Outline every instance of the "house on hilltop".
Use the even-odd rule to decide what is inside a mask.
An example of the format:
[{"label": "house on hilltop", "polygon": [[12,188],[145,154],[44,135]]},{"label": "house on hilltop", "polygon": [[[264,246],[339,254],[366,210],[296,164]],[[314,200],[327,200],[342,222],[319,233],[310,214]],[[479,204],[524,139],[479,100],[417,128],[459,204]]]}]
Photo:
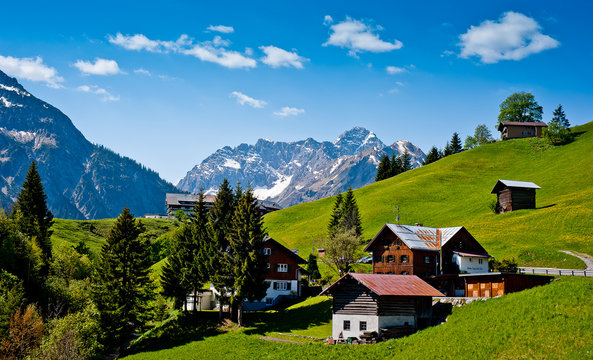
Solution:
[{"label": "house on hilltop", "polygon": [[332,337],[336,339],[359,338],[373,332],[380,334],[384,339],[410,333],[430,325],[432,314],[432,297],[445,296],[417,276],[347,273],[323,291],[320,295],[329,295],[333,297],[332,314]]},{"label": "house on hilltop", "polygon": [[503,213],[521,209],[535,209],[536,205],[536,189],[541,189],[541,187],[532,182],[508,180],[501,180],[499,179],[492,190],[490,194],[497,194],[498,208],[498,213]]},{"label": "house on hilltop", "polygon": [[373,254],[373,273],[380,274],[416,275],[423,278],[444,273],[456,273],[460,272],[473,273],[488,273],[488,260],[491,256],[464,227],[436,228],[417,226],[393,224],[387,222],[364,249]]},{"label": "house on hilltop", "polygon": [[549,126],[545,123],[541,122],[521,122],[512,121],[508,122],[499,122],[498,129],[501,133],[501,139],[504,140],[519,138],[537,137],[541,137],[543,133],[543,128]]},{"label": "house on hilltop", "polygon": [[[199,195],[195,194],[169,193],[166,193],[166,197],[165,202],[167,210],[167,216],[173,217],[178,210],[182,210],[188,216],[192,214],[195,206],[198,201]],[[268,213],[282,209],[279,205],[274,202],[263,200],[258,200],[258,210],[262,216]],[[216,195],[204,195],[204,200],[205,206],[209,209],[213,207],[216,200]]]}]

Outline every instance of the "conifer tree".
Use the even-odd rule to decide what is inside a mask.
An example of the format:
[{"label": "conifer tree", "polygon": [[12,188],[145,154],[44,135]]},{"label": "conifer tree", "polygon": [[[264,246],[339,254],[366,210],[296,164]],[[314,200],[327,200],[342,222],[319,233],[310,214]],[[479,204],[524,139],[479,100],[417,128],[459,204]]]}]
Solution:
[{"label": "conifer tree", "polygon": [[388,178],[391,177],[395,176],[401,173],[402,171],[401,160],[399,156],[396,158],[395,154],[392,154],[390,164],[390,169],[389,173]]},{"label": "conifer tree", "polygon": [[453,154],[454,153],[450,143],[448,142],[447,142],[443,152],[443,157],[445,157]]},{"label": "conifer tree", "polygon": [[456,132],[454,132],[450,143],[450,146],[452,154],[459,153],[462,149],[462,145],[461,140],[458,133]]},{"label": "conifer tree", "polygon": [[227,236],[230,231],[236,203],[235,196],[230,188],[228,180],[224,179],[219,187],[214,205],[209,213],[208,230],[208,242],[206,249],[208,256],[208,260],[206,264],[211,281],[214,287],[220,293],[220,300],[219,315],[222,319],[222,309],[226,300],[225,295],[231,291],[234,283],[231,270],[225,260],[225,254],[229,253],[230,247]]},{"label": "conifer tree", "polygon": [[124,208],[122,212],[116,220],[102,248],[94,276],[93,287],[93,298],[100,315],[101,326],[104,331],[103,340],[105,344],[113,346],[122,345],[137,327],[142,324],[147,312],[147,305],[153,296],[153,285],[149,278],[150,258],[150,246],[147,240],[140,236],[143,231],[143,227],[140,221],[136,221],[128,208]]},{"label": "conifer tree", "polygon": [[180,309],[185,305],[187,297],[191,289],[190,276],[190,272],[193,259],[191,256],[191,246],[193,241],[191,225],[187,223],[183,223],[176,233],[172,240],[170,253],[163,267],[161,277],[161,285],[163,289],[163,295],[174,299],[174,304],[175,308]]},{"label": "conifer tree", "polygon": [[342,216],[342,206],[343,198],[342,194],[338,194],[335,201],[331,216],[330,221],[328,225],[328,230],[329,238],[333,238],[334,234],[338,231]]},{"label": "conifer tree", "polygon": [[403,155],[401,157],[401,162],[400,160],[401,168],[402,172],[404,172],[412,169],[411,160],[411,158],[407,151],[405,151]]},{"label": "conifer tree", "polygon": [[440,159],[441,155],[438,149],[434,146],[430,149],[430,150],[426,156],[425,161],[424,159],[423,165],[426,165],[434,162]]},{"label": "conifer tree", "polygon": [[189,267],[188,280],[190,288],[194,295],[193,299],[194,303],[193,311],[196,311],[198,306],[197,299],[198,294],[203,285],[209,278],[209,270],[207,264],[209,254],[207,250],[208,236],[208,210],[205,203],[203,189],[201,189],[198,197],[198,201],[195,206],[190,221],[192,233],[192,240],[189,253],[192,260]]},{"label": "conifer tree", "polygon": [[385,179],[388,178],[391,171],[391,163],[389,159],[388,155],[384,155],[381,159],[377,169],[377,173],[376,176],[375,181],[380,181]]},{"label": "conifer tree", "polygon": [[360,216],[358,207],[352,190],[350,186],[349,186],[343,201],[341,215],[342,213],[342,217],[340,223],[340,230],[345,231],[353,230],[355,236],[360,237],[362,233],[362,228]]},{"label": "conifer tree", "polygon": [[554,111],[552,120],[549,122],[547,130],[545,134],[548,139],[552,144],[557,145],[563,144],[570,141],[571,136],[570,131],[570,124],[563,110],[562,105],[559,105]]},{"label": "conifer tree", "polygon": [[243,313],[242,308],[244,300],[251,301],[261,300],[265,295],[269,284],[265,282],[267,270],[267,261],[263,252],[266,233],[263,228],[263,222],[257,207],[257,201],[252,192],[249,188],[241,196],[234,213],[232,229],[227,238],[232,249],[227,255],[228,261],[232,267],[232,273],[234,280],[231,302],[237,307],[238,313],[237,319],[239,326],[243,326]]},{"label": "conifer tree", "polygon": [[50,239],[52,232],[50,229],[53,224],[53,215],[47,206],[47,196],[44,190],[41,178],[37,170],[35,161],[32,161],[21,190],[17,198],[13,212],[13,218],[15,218],[21,232],[35,239],[36,244],[42,250],[44,265],[42,271],[43,274],[47,274],[48,267],[52,256],[52,252]]},{"label": "conifer tree", "polygon": [[313,280],[317,280],[321,278],[320,272],[318,267],[317,258],[314,254],[310,254],[308,258],[307,265],[307,269],[309,281]]}]

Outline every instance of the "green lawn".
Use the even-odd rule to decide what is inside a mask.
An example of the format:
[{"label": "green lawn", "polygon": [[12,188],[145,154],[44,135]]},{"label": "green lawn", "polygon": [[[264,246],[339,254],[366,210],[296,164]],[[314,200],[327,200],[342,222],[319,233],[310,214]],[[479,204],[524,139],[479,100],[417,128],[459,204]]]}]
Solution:
[{"label": "green lawn", "polygon": [[[363,221],[365,239],[371,239],[385,222],[395,222],[397,213],[394,207],[399,206],[400,224],[422,223],[434,227],[465,226],[488,251],[497,258],[517,257],[522,265],[584,268],[582,261],[557,251],[568,250],[593,254],[593,244],[590,240],[593,229],[593,126],[592,122],[572,129],[578,135],[573,143],[556,147],[549,146],[543,139],[520,139],[489,144],[445,158],[434,163],[354,191]],[[301,256],[306,257],[314,247],[319,247],[326,233],[334,198],[326,198],[317,201],[298,205],[265,215],[265,224],[271,236],[292,248],[298,248]],[[501,215],[494,215],[488,207],[496,196],[489,193],[498,179],[531,181],[543,187],[537,193],[537,209],[518,211]]]},{"label": "green lawn", "polygon": [[[247,320],[250,326],[244,329],[223,329],[206,326],[214,324],[215,313],[209,313],[200,321],[188,322],[187,318],[177,319],[182,325],[168,324],[171,333],[164,331],[146,339],[148,347],[123,359],[200,359],[204,358],[259,359],[364,359],[394,358],[399,359],[513,359],[521,358],[558,359],[584,359],[593,357],[593,294],[593,280],[586,278],[562,278],[549,285],[455,308],[446,323],[419,332],[411,336],[374,345],[346,346],[327,346],[311,339],[301,344],[273,342],[260,339],[262,335],[287,338],[276,334],[291,328],[293,334],[325,337],[331,334],[329,301],[323,298],[311,298],[282,312],[249,314]],[[267,324],[259,322],[267,316]]]}]

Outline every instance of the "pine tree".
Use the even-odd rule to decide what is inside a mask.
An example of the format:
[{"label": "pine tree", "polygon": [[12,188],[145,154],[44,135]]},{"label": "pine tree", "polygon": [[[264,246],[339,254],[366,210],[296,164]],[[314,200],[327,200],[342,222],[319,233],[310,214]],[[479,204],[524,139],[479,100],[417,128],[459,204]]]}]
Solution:
[{"label": "pine tree", "polygon": [[309,281],[313,280],[317,280],[321,278],[321,276],[319,270],[316,256],[312,254],[310,254],[308,258],[307,265],[307,269]]},{"label": "pine tree", "polygon": [[163,295],[174,299],[174,304],[175,308],[180,309],[184,306],[188,295],[191,289],[190,275],[191,267],[193,260],[191,251],[191,247],[193,242],[191,224],[183,223],[176,233],[172,240],[170,253],[163,267],[161,277],[161,285],[163,289]]},{"label": "pine tree", "polygon": [[101,250],[100,256],[93,279],[93,298],[100,315],[101,326],[104,331],[103,340],[106,344],[113,346],[122,345],[137,327],[142,324],[147,312],[147,306],[153,295],[153,284],[149,278],[150,264],[150,247],[149,242],[139,235],[143,232],[143,227],[140,221],[136,221],[128,208],[124,208],[122,212],[116,220]]},{"label": "pine tree", "polygon": [[390,176],[388,176],[391,170],[391,163],[389,159],[388,155],[384,155],[381,159],[377,169],[377,173],[376,176],[375,181],[380,181],[385,179],[389,177]]},{"label": "pine tree", "polygon": [[47,274],[48,267],[52,257],[52,252],[50,239],[52,232],[50,229],[54,222],[53,215],[47,206],[47,196],[44,190],[41,178],[37,170],[35,161],[32,161],[21,190],[19,194],[12,214],[18,225],[21,232],[35,239],[37,246],[41,249],[43,256],[44,266],[42,270],[42,274]]},{"label": "pine tree", "polygon": [[434,162],[440,159],[441,157],[441,155],[438,149],[434,146],[430,149],[430,150],[425,159],[423,163],[423,165],[426,165]]},{"label": "pine tree", "polygon": [[230,231],[236,203],[235,195],[229,185],[229,183],[225,178],[219,187],[214,205],[209,213],[208,230],[208,243],[206,247],[208,261],[206,263],[207,268],[210,279],[214,287],[220,294],[220,300],[219,315],[222,319],[222,309],[225,302],[225,294],[231,292],[234,283],[231,270],[225,260],[225,254],[229,253],[230,247],[227,236]]},{"label": "pine tree", "polygon": [[400,163],[402,172],[404,172],[412,169],[411,160],[411,158],[407,151],[405,151],[403,155],[401,157]]},{"label": "pine tree", "polygon": [[450,143],[448,142],[447,142],[443,152],[443,157],[445,157],[453,154],[454,153]]},{"label": "pine tree", "polygon": [[357,237],[361,236],[362,232],[362,228],[360,216],[358,207],[352,190],[350,186],[349,186],[343,201],[342,210],[341,212],[342,216],[340,223],[340,230],[345,231],[352,230]]},{"label": "pine tree", "polygon": [[555,145],[563,144],[569,142],[571,138],[570,129],[570,124],[563,110],[562,105],[559,105],[554,111],[552,120],[549,122],[548,127],[546,132],[546,136],[551,143]]},{"label": "pine tree", "polygon": [[399,156],[396,158],[395,154],[392,154],[390,164],[391,165],[388,178],[391,177],[395,176],[401,173],[402,171],[402,167],[401,160]]},{"label": "pine tree", "polygon": [[192,215],[190,219],[192,234],[191,246],[189,250],[191,261],[189,265],[189,271],[187,280],[190,284],[190,288],[194,295],[194,311],[196,311],[198,306],[197,297],[203,285],[209,278],[209,270],[207,264],[209,254],[207,250],[208,236],[208,210],[205,203],[203,189],[201,189]]},{"label": "pine tree", "polygon": [[227,256],[228,261],[231,265],[234,282],[233,286],[235,290],[231,298],[231,303],[237,306],[238,314],[237,318],[239,326],[243,326],[242,306],[245,300],[250,301],[260,300],[265,296],[269,284],[265,282],[267,271],[267,262],[264,252],[264,239],[266,234],[263,228],[263,222],[257,207],[257,201],[249,188],[242,196],[237,205],[234,215],[232,229],[228,237],[231,249]]},{"label": "pine tree", "polygon": [[459,153],[462,149],[462,145],[461,140],[458,133],[456,132],[454,132],[452,137],[450,145],[452,153],[452,154]]},{"label": "pine tree", "polygon": [[329,224],[328,225],[328,230],[329,238],[333,238],[334,234],[338,231],[340,223],[342,216],[342,206],[343,198],[342,194],[338,194],[336,197]]}]

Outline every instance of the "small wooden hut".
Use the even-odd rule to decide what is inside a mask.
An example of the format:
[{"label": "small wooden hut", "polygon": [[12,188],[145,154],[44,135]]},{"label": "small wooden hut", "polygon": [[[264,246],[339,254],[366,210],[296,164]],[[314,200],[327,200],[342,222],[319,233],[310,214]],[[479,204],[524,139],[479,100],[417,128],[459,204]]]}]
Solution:
[{"label": "small wooden hut", "polygon": [[333,295],[332,335],[335,340],[351,338],[359,338],[367,333],[377,333],[384,338],[392,337],[403,332],[409,332],[430,325],[432,313],[432,296],[440,297],[444,295],[415,275],[396,275],[348,273],[324,290],[321,295]]},{"label": "small wooden hut", "polygon": [[493,194],[497,194],[498,206],[498,213],[503,213],[521,209],[535,209],[536,205],[536,189],[541,189],[541,187],[532,182],[508,180],[501,180],[499,179],[491,192]]}]

